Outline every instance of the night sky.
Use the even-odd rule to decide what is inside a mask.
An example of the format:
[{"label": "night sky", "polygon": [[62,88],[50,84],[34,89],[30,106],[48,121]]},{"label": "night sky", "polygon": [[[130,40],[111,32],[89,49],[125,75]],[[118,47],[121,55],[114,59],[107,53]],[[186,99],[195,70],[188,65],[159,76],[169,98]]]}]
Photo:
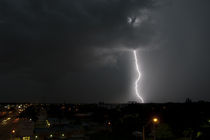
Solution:
[{"label": "night sky", "polygon": [[134,91],[134,83],[137,76],[134,63],[133,48],[137,50],[139,64],[142,75],[139,87],[140,93],[147,102],[184,102],[186,98],[190,98],[194,101],[203,100],[210,101],[210,13],[210,0],[17,0],[0,0],[0,102],[20,102],[24,101],[41,102],[63,102],[82,103],[107,102],[116,103],[132,101],[138,101]]}]

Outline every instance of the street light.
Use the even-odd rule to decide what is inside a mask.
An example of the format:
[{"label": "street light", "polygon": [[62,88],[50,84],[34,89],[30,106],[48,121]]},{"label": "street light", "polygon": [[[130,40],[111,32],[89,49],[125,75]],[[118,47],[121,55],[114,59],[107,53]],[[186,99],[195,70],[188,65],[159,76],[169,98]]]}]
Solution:
[{"label": "street light", "polygon": [[12,140],[14,138],[16,131],[17,130],[13,129],[11,131],[11,136],[10,136]]},{"label": "street light", "polygon": [[153,117],[152,122],[153,122],[154,132],[154,140],[156,140],[156,125],[159,124],[159,118],[157,117]]},{"label": "street light", "polygon": [[12,134],[16,134],[14,133],[16,132],[14,128],[11,132]]},{"label": "street light", "polygon": [[145,127],[150,124],[152,123],[154,127],[154,140],[156,139],[155,127],[158,123],[159,124],[160,121],[158,117],[153,117],[152,119],[147,122],[148,123],[144,125],[142,129],[142,139],[145,140]]},{"label": "street light", "polygon": [[159,123],[159,119],[156,117],[155,116],[152,120],[153,124],[158,124]]}]

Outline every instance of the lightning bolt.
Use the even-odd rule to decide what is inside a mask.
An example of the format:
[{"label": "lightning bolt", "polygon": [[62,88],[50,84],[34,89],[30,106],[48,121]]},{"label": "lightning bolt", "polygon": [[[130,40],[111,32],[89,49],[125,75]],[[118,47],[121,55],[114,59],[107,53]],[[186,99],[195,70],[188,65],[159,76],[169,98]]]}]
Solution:
[{"label": "lightning bolt", "polygon": [[141,77],[141,74],[139,69],[137,55],[136,54],[136,50],[133,50],[135,60],[136,70],[138,74],[138,76],[135,82],[135,92],[137,96],[141,101],[143,103],[144,103],[144,99],[140,96],[138,89],[138,83]]}]

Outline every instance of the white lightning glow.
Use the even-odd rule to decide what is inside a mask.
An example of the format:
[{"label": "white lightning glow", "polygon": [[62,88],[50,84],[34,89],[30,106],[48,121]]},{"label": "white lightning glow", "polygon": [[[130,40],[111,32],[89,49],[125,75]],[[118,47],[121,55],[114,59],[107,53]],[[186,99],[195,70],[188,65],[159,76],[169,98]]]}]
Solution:
[{"label": "white lightning glow", "polygon": [[140,96],[138,89],[138,83],[141,77],[141,74],[139,69],[137,55],[136,54],[136,50],[133,51],[135,60],[136,70],[138,74],[138,76],[135,82],[135,92],[137,96],[141,101],[143,103],[144,103],[144,99]]}]

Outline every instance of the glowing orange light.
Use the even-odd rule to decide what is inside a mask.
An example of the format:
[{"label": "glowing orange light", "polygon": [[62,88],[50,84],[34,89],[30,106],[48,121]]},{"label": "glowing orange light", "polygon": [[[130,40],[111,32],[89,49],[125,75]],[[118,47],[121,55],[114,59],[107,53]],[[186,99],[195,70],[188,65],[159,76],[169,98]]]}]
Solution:
[{"label": "glowing orange light", "polygon": [[154,117],[152,121],[154,121],[152,122],[156,124],[159,123],[159,119],[156,117]]},{"label": "glowing orange light", "polygon": [[12,131],[12,134],[16,133],[15,132],[14,128]]}]

